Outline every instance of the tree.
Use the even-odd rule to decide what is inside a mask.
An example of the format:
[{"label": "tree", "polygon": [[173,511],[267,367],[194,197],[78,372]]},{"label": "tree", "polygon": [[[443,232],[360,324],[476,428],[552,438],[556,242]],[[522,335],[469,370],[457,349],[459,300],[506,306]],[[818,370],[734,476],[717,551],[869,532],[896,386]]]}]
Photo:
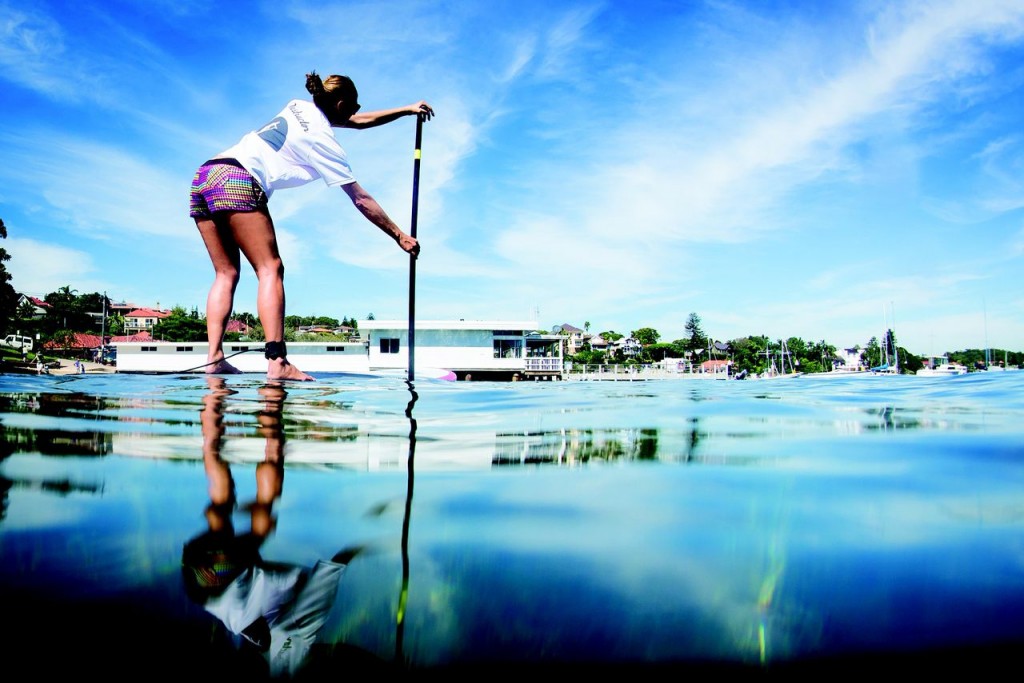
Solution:
[{"label": "tree", "polygon": [[654,343],[645,347],[644,351],[651,361],[660,361],[667,357],[675,357],[677,350],[675,344],[665,343]]},{"label": "tree", "polygon": [[691,312],[685,324],[685,329],[687,333],[685,340],[685,350],[693,352],[707,348],[708,344],[708,340],[701,327],[701,319],[695,312]]},{"label": "tree", "polygon": [[649,346],[657,343],[660,338],[660,334],[655,329],[648,327],[644,327],[631,332],[631,336],[639,342],[643,346]]},{"label": "tree", "polygon": [[339,322],[336,318],[325,316],[316,316],[312,318],[312,324],[318,326],[333,329],[339,327]]},{"label": "tree", "polygon": [[584,350],[572,356],[570,360],[576,363],[584,365],[595,365],[603,363],[606,355],[604,351]]},{"label": "tree", "polygon": [[195,309],[190,313],[180,306],[175,306],[169,316],[158,321],[152,332],[154,339],[177,342],[203,341],[207,339],[206,321],[200,317]]},{"label": "tree", "polygon": [[126,321],[123,315],[120,314],[108,315],[106,326],[106,334],[109,336],[119,336],[125,334],[125,329]]},{"label": "tree", "polygon": [[749,373],[760,372],[767,368],[767,364],[765,356],[765,349],[769,347],[769,340],[763,336],[749,336],[729,341],[732,352],[733,367],[737,371],[745,370]]},{"label": "tree", "polygon": [[863,355],[868,367],[876,367],[881,366],[883,354],[878,340],[876,337],[872,337],[868,342],[864,350]]},{"label": "tree", "polygon": [[807,345],[807,351],[806,358],[802,359],[801,370],[808,373],[821,372],[826,372],[832,369],[833,364],[833,360],[836,356],[836,350],[834,346],[828,344],[823,340]]},{"label": "tree", "polygon": [[[5,263],[11,259],[5,248],[0,247],[0,336],[6,335],[10,330],[10,326],[15,317],[16,313],[18,295],[10,283],[12,277],[6,268]],[[2,219],[0,219],[0,238],[7,239],[7,229]]]},{"label": "tree", "polygon": [[59,330],[69,330],[84,329],[88,326],[83,318],[89,318],[82,313],[78,300],[77,290],[72,289],[70,285],[66,285],[44,296],[44,300],[50,305],[43,320],[43,328],[45,333],[53,335]]}]

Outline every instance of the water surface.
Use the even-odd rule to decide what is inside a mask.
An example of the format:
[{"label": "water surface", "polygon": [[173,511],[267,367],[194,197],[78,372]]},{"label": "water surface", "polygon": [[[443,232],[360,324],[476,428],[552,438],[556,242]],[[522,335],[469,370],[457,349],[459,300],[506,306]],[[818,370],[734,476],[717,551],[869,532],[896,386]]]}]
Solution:
[{"label": "water surface", "polygon": [[326,678],[368,669],[442,671],[468,666],[499,674],[511,667],[721,668],[752,673],[827,667],[831,672],[891,659],[942,672],[965,663],[973,672],[1008,662],[1024,641],[1024,371],[937,378],[894,377],[802,378],[773,381],[666,380],[635,382],[405,382],[399,379],[322,375],[312,384],[270,384],[254,375],[213,379],[192,375],[0,376],[0,591],[9,650],[41,674],[287,676]]}]

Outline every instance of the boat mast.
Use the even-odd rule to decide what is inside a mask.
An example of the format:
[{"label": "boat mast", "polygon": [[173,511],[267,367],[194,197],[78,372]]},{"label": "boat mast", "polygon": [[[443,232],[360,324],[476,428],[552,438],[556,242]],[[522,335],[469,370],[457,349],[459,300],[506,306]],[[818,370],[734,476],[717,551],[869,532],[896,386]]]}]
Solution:
[{"label": "boat mast", "polygon": [[106,329],[107,307],[107,295],[105,290],[103,297],[103,305],[101,323],[101,333],[100,356],[101,360],[104,354],[106,343],[106,335],[105,331]]},{"label": "boat mast", "polygon": [[984,295],[983,298],[983,316],[984,326],[985,348],[985,369],[987,370],[991,363],[991,355],[987,333],[987,309]]},{"label": "boat mast", "polygon": [[892,350],[894,362],[894,368],[897,374],[899,373],[899,359],[895,341],[895,314],[893,302],[890,302],[890,308],[892,316],[892,327],[888,336],[892,343]]}]

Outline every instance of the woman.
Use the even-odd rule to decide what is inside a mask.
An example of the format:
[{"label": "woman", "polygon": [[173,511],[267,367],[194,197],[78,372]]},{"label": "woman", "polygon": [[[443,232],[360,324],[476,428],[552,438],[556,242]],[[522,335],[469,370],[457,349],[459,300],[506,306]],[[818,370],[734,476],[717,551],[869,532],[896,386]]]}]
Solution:
[{"label": "woman", "polygon": [[209,345],[207,373],[219,374],[240,372],[224,359],[223,339],[239,278],[240,254],[245,256],[258,277],[257,310],[266,337],[267,379],[309,380],[313,378],[288,362],[284,336],[285,298],[282,263],[267,202],[275,190],[306,184],[320,178],[329,186],[341,186],[361,214],[396,241],[404,251],[418,257],[420,247],[417,240],[403,232],[355,179],[345,153],[334,136],[332,127],[365,129],[385,124],[404,116],[415,115],[426,121],[434,115],[433,109],[424,101],[402,107],[359,114],[357,90],[349,77],[333,74],[324,81],[314,72],[306,75],[306,88],[313,100],[292,100],[269,124],[244,136],[239,142],[203,164],[195,174],[191,185],[190,211],[209,253],[216,275],[207,300],[207,322]]}]

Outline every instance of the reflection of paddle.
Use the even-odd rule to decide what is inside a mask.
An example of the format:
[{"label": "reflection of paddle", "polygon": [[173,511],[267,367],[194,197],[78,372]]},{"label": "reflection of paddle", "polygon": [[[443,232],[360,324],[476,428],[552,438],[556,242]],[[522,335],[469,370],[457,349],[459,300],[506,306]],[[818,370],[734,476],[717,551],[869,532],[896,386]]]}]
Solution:
[{"label": "reflection of paddle", "polygon": [[[412,414],[417,395],[414,389],[415,369],[414,353],[415,347],[415,282],[416,254],[410,254],[409,281],[408,367],[407,382],[411,396],[405,412],[410,421],[409,452],[407,463],[407,491],[401,541],[402,563],[402,584],[396,614],[395,662],[399,664],[403,664],[404,627],[405,613],[408,599],[409,569],[408,541],[414,483],[414,459],[416,436],[416,422]],[[417,116],[414,157],[414,168],[410,228],[410,235],[417,240],[418,199],[423,117]]]},{"label": "reflection of paddle", "polygon": [[416,421],[412,414],[414,405],[418,397],[411,382],[408,382],[411,398],[407,406],[406,415],[410,420],[409,453],[407,461],[407,492],[401,542],[403,576],[396,617],[396,644],[395,657],[396,663],[402,664],[404,635],[404,620],[408,596],[409,576],[409,562],[408,545],[414,482],[414,460],[416,437]]},{"label": "reflection of paddle", "polygon": [[[415,287],[416,255],[411,253],[410,258],[409,279],[409,307],[408,346],[408,382],[414,381],[415,314]],[[421,116],[417,116],[414,158],[414,167],[412,201],[412,209],[410,225],[410,234],[415,240],[417,237],[418,195],[421,152],[422,126],[423,120]]]}]

